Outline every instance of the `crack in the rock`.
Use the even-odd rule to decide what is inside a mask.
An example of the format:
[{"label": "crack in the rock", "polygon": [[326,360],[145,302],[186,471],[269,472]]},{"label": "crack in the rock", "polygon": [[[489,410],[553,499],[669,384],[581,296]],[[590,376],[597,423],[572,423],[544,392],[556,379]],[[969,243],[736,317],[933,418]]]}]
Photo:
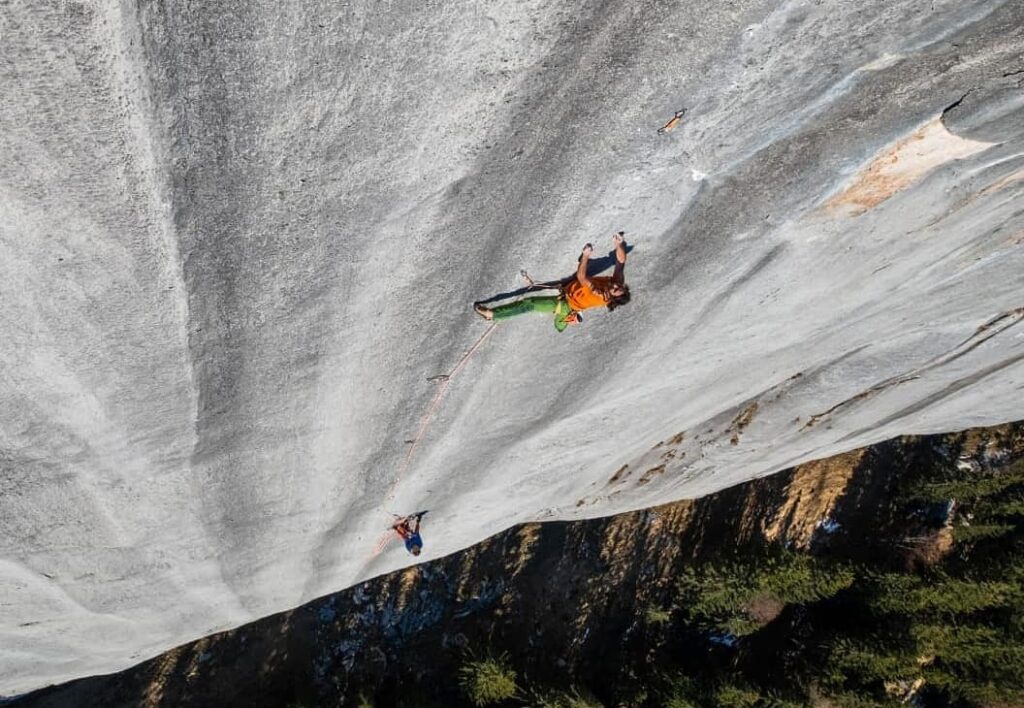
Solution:
[{"label": "crack in the rock", "polygon": [[943,115],[961,104],[975,89],[972,88],[965,93],[958,99],[954,102],[943,109],[942,113]]},{"label": "crack in the rock", "polygon": [[948,112],[957,107],[972,93],[977,89],[975,88],[971,88],[959,98],[959,99],[952,103],[942,110],[941,114],[940,119],[944,123],[946,115]]},{"label": "crack in the rock", "polygon": [[945,354],[937,357],[908,373],[892,377],[838,403],[827,410],[811,416],[802,429],[811,428],[823,419],[831,415],[841,408],[873,396],[885,390],[920,378],[922,374],[961,358],[995,336],[1024,320],[1024,306],[1001,313],[978,327],[975,332]]}]

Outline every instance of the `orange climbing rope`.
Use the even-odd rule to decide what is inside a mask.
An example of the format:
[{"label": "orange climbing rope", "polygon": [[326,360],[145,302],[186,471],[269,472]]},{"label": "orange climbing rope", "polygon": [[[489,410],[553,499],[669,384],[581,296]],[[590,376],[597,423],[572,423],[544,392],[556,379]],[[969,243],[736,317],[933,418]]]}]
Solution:
[{"label": "orange climbing rope", "polygon": [[464,354],[452,370],[447,374],[432,378],[440,382],[436,393],[421,419],[416,434],[412,439],[409,448],[394,480],[389,488],[386,499],[390,501],[394,498],[395,492],[409,466],[417,447],[439,406],[440,402],[455,376],[466,366],[472,356],[495,329],[497,324],[493,322]]},{"label": "orange climbing rope", "polygon": [[[444,395],[454,378],[466,365],[472,356],[493,332],[498,324],[492,323],[469,349],[463,355],[452,370],[447,374],[431,377],[427,380],[439,381],[440,384],[429,406],[421,418],[415,437],[410,441],[410,446],[386,495],[387,500],[393,500],[398,486],[402,480],[409,466],[416,448],[424,435]],[[371,558],[378,556],[387,546],[395,536],[394,529],[390,529],[379,537],[371,554]]]}]

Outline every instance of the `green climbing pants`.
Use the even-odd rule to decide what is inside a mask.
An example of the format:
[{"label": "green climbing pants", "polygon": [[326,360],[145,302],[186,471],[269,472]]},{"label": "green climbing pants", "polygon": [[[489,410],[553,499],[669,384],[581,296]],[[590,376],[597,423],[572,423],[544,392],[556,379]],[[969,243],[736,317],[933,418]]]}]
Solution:
[{"label": "green climbing pants", "polygon": [[494,321],[501,321],[530,312],[549,313],[555,313],[560,299],[556,296],[541,296],[521,299],[511,303],[498,306],[492,309]]},{"label": "green climbing pants", "polygon": [[567,302],[558,296],[540,296],[521,299],[511,303],[498,306],[492,309],[494,322],[506,320],[516,316],[532,312],[548,314],[554,314],[554,326],[559,332],[564,331],[568,323],[567,319],[570,313],[570,309]]}]

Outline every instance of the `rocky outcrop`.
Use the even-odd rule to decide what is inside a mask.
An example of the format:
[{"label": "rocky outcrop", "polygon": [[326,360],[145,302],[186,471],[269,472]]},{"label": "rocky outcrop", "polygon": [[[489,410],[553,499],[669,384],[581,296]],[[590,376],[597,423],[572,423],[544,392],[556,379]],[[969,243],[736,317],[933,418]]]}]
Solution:
[{"label": "rocky outcrop", "polygon": [[[910,479],[936,478],[960,467],[994,473],[1024,456],[1024,422],[957,434],[897,439],[788,470],[708,496],[608,518],[567,523],[527,524],[504,532],[459,553],[371,580],[290,611],[180,647],[118,675],[91,678],[31,694],[13,705],[18,708],[202,705],[469,705],[458,689],[457,670],[471,658],[506,653],[518,670],[523,684],[574,685],[598,692],[605,705],[616,705],[615,692],[632,669],[641,688],[670,663],[661,658],[667,633],[699,655],[706,652],[707,637],[691,636],[681,627],[662,628],[678,598],[678,579],[701,562],[752,556],[775,544],[812,552],[819,557],[853,560],[880,572],[887,567],[907,568],[941,550],[951,528],[939,518],[922,523],[897,496]],[[774,613],[765,624],[782,609],[776,601],[756,608]],[[430,542],[434,530],[427,515],[423,533]]]}]

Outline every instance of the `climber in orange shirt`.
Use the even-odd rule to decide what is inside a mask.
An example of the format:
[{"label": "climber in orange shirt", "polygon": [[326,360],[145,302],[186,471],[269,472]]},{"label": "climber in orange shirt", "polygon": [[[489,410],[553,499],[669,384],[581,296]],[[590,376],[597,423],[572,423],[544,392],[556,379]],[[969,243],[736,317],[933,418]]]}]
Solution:
[{"label": "climber in orange shirt", "polygon": [[529,297],[490,309],[477,302],[474,306],[476,312],[488,320],[500,321],[529,312],[555,313],[555,328],[561,333],[569,323],[579,323],[579,311],[604,306],[610,311],[630,302],[630,291],[624,280],[624,267],[626,260],[626,249],[624,243],[624,232],[614,234],[616,265],[612,276],[587,277],[587,266],[594,247],[587,243],[580,256],[576,274],[574,278],[563,284],[544,287],[559,287],[561,293],[556,297]]},{"label": "climber in orange shirt", "polygon": [[629,289],[624,280],[624,267],[626,259],[626,251],[624,245],[624,232],[617,232],[613,237],[616,255],[616,265],[612,276],[587,278],[587,266],[594,247],[590,243],[586,244],[580,257],[575,279],[563,286],[562,292],[571,309],[576,312],[596,307],[607,306],[609,310],[628,303],[630,299]]}]

